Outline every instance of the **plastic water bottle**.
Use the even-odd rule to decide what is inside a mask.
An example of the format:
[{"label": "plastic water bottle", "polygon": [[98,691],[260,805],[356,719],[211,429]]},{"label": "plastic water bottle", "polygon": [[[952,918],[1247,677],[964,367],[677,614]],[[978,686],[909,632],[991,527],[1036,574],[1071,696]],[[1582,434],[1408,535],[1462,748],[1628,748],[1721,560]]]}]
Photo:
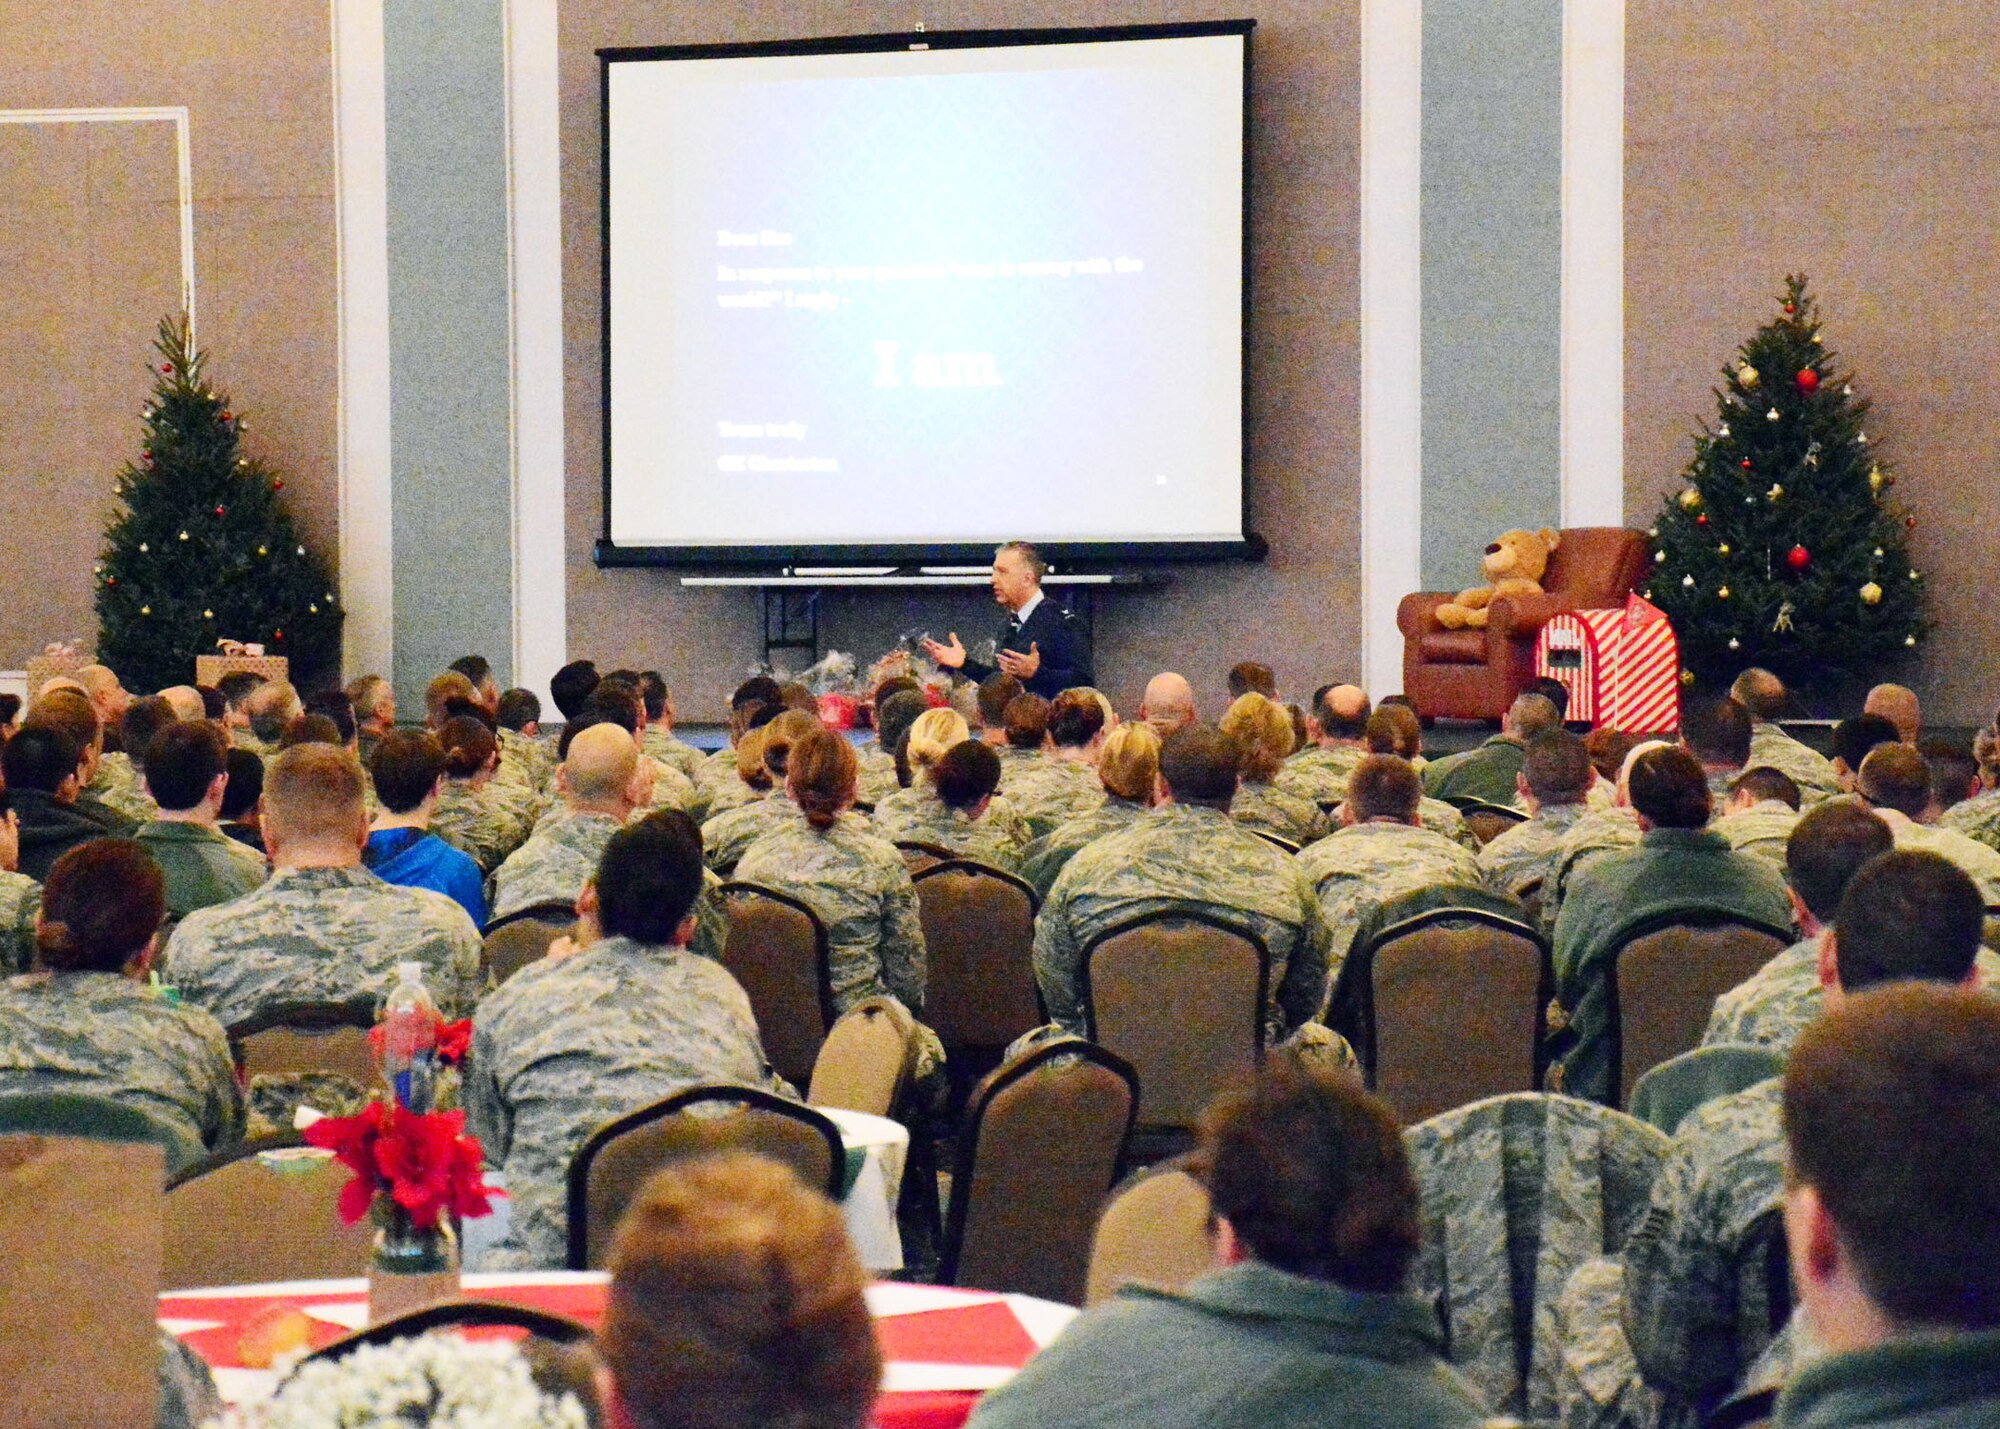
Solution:
[{"label": "plastic water bottle", "polygon": [[383,1031],[382,1076],[398,1103],[407,1110],[423,1113],[433,1109],[436,1066],[436,1027],[439,1012],[423,981],[423,968],[420,962],[409,961],[397,964],[398,979],[380,1014]]}]

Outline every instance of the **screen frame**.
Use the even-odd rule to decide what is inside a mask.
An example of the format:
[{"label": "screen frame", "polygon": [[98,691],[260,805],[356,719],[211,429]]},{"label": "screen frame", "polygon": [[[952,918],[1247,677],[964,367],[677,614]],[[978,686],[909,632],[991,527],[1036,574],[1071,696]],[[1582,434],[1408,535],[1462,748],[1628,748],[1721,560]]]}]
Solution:
[{"label": "screen frame", "polygon": [[1241,251],[1239,354],[1239,479],[1241,539],[1231,540],[1036,543],[1045,559],[1068,570],[1144,564],[1262,561],[1269,546],[1251,527],[1252,420],[1250,398],[1252,240],[1250,185],[1252,156],[1250,110],[1254,18],[1163,24],[903,32],[743,43],[608,47],[595,50],[599,63],[600,374],[601,527],[592,558],[598,567],[667,567],[724,570],[802,563],[984,563],[997,542],[776,545],[616,545],[611,536],[612,493],[610,76],[612,66],[624,62],[904,51],[914,49],[968,49],[1238,36],[1243,45],[1240,221]]}]

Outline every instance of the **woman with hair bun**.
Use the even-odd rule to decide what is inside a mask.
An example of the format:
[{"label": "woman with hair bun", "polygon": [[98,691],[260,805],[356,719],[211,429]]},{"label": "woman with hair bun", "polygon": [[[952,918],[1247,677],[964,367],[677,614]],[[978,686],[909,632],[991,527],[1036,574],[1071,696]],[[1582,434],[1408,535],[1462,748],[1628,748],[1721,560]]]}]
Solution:
[{"label": "woman with hair bun", "polygon": [[882,800],[875,811],[876,830],[885,838],[900,842],[930,844],[1010,872],[1017,872],[1031,832],[1008,796],[997,793],[1002,769],[1000,756],[989,746],[972,739],[965,721],[954,711],[939,708],[920,717],[910,729],[906,753],[912,773],[912,784]]},{"label": "woman with hair bun", "polygon": [[501,748],[495,732],[475,716],[458,716],[445,721],[437,735],[445,755],[444,776],[429,826],[431,832],[473,858],[483,874],[489,874],[526,840],[538,814],[532,796],[518,786],[495,781],[501,765]]},{"label": "woman with hair bun", "polygon": [[44,886],[36,929],[37,969],[0,983],[0,1095],[60,1092],[102,1096],[130,1106],[177,1132],[188,1148],[218,1149],[241,1139],[245,1124],[245,1106],[223,1028],[207,1011],[166,1001],[146,984],[165,908],[163,875],[139,843],[123,838],[94,840],[59,857]]},{"label": "woman with hair bun", "polygon": [[823,727],[815,714],[789,709],[761,728],[753,731],[737,744],[739,776],[754,792],[752,801],[715,813],[700,827],[706,867],[721,875],[733,870],[746,850],[763,834],[793,818],[797,811],[785,789],[791,750],[798,740]]}]

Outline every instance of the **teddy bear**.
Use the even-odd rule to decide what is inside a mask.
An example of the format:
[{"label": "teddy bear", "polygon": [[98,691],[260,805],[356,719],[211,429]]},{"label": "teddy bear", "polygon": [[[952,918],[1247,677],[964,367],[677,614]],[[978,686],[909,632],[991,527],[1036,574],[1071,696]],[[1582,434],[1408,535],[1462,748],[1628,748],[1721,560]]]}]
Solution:
[{"label": "teddy bear", "polygon": [[1487,547],[1481,565],[1491,585],[1464,590],[1452,601],[1435,608],[1435,616],[1446,629],[1483,628],[1488,624],[1490,603],[1495,597],[1542,594],[1540,579],[1546,570],[1549,558],[1559,545],[1559,532],[1546,528],[1536,531],[1517,529],[1506,531]]}]

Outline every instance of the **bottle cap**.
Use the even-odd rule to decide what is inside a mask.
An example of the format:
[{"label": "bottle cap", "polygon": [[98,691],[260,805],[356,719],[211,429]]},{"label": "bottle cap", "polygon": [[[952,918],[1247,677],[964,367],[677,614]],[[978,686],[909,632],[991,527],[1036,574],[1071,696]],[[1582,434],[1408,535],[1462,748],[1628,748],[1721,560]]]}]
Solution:
[{"label": "bottle cap", "polygon": [[423,964],[419,961],[402,961],[397,963],[397,972],[399,981],[406,982],[422,982]]}]

